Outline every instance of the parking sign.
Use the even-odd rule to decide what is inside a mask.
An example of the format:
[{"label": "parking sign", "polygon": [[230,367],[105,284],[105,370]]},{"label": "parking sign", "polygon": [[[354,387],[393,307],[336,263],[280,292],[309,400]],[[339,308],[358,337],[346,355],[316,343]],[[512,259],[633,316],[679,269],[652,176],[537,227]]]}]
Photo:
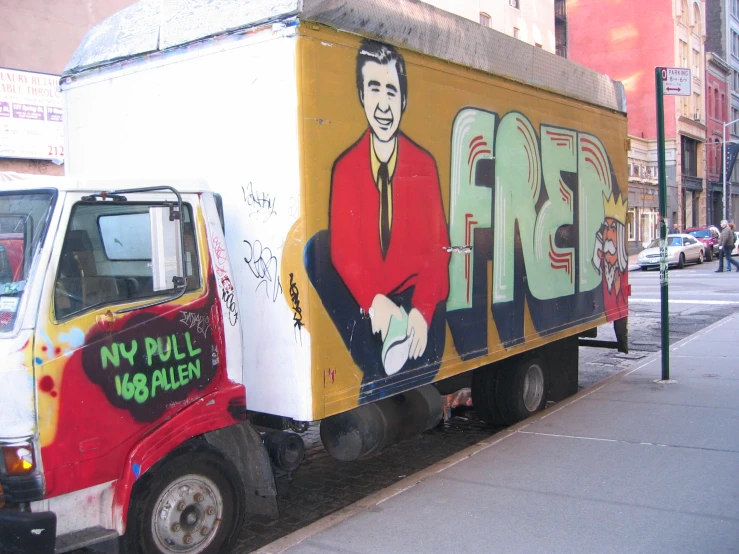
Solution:
[{"label": "parking sign", "polygon": [[691,87],[692,80],[691,77],[691,70],[686,68],[666,68],[661,68],[663,95],[690,96],[692,92]]}]

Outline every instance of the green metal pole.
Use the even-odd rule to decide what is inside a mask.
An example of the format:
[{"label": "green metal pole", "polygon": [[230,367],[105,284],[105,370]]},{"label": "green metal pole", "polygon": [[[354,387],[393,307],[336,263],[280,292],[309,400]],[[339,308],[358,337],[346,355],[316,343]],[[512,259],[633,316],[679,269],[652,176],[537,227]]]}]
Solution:
[{"label": "green metal pole", "polygon": [[658,148],[659,178],[659,204],[660,226],[660,276],[661,310],[661,347],[662,369],[662,380],[669,381],[669,320],[668,297],[668,272],[666,239],[667,235],[667,224],[666,220],[667,206],[666,168],[665,151],[664,109],[662,68],[656,67],[655,72],[657,114]]}]

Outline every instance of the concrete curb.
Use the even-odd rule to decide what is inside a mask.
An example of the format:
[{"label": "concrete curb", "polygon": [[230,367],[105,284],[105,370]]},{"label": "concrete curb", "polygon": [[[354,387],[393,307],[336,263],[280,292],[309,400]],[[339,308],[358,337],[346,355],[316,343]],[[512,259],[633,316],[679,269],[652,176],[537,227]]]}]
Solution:
[{"label": "concrete curb", "polygon": [[[607,385],[641,369],[659,359],[662,353],[658,351],[646,357],[637,366],[624,369],[556,404],[529,418],[494,435],[489,440],[484,440],[368,496],[363,499],[271,543],[255,551],[258,554],[278,554],[311,538],[319,533],[337,525],[359,513],[369,510],[390,499],[410,489],[428,479],[487,449],[492,447],[539,421],[545,419],[558,412],[598,391]],[[739,317],[737,314],[732,314],[671,345],[670,352],[674,351],[683,345],[698,339],[730,319]]]}]

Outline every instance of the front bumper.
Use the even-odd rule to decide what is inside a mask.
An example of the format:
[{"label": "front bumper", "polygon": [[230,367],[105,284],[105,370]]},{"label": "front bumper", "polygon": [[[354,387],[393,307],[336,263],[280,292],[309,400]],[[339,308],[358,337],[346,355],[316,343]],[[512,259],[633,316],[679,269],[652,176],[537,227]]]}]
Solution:
[{"label": "front bumper", "polygon": [[0,509],[0,552],[10,554],[53,554],[55,549],[56,531],[56,514],[52,512],[21,512],[9,509]]},{"label": "front bumper", "polygon": [[[641,267],[646,267],[651,268],[653,267],[658,268],[660,265],[660,258],[658,257],[656,258],[643,258],[637,260],[637,264]],[[678,262],[678,258],[675,256],[668,256],[667,261],[668,265],[676,265]]]}]

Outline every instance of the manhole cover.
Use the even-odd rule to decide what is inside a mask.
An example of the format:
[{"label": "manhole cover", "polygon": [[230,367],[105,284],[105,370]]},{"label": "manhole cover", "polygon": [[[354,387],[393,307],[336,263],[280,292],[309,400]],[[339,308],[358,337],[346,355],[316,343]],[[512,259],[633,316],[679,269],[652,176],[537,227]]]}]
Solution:
[{"label": "manhole cover", "polygon": [[592,365],[599,365],[614,366],[618,364],[618,362],[611,359],[599,359],[589,363]]},{"label": "manhole cover", "polygon": [[632,353],[626,354],[622,353],[618,353],[613,356],[616,358],[624,359],[635,360],[641,359],[647,356],[649,354],[643,353]]}]

